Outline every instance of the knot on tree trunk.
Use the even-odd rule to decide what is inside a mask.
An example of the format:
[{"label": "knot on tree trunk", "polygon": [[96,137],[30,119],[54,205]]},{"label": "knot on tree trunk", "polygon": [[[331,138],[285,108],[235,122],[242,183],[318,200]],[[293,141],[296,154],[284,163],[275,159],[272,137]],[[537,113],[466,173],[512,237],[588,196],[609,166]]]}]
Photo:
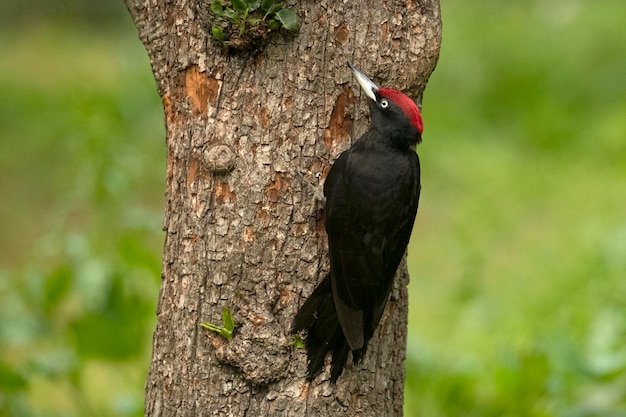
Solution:
[{"label": "knot on tree trunk", "polygon": [[228,146],[221,144],[219,145],[214,145],[204,152],[204,161],[209,171],[218,174],[226,174],[234,168],[236,155]]},{"label": "knot on tree trunk", "polygon": [[[221,362],[237,368],[245,379],[254,385],[264,386],[287,376],[290,359],[290,352],[291,348],[283,333],[283,327],[272,321],[258,326],[248,323],[239,328],[232,340],[227,342],[216,336],[213,342],[217,359]],[[280,339],[282,343],[275,342]]]}]

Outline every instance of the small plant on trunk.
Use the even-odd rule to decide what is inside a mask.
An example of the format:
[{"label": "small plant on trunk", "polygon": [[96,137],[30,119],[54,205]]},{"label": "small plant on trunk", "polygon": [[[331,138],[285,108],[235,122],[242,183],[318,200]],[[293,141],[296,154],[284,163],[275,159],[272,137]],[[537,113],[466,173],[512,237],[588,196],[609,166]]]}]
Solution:
[{"label": "small plant on trunk", "polygon": [[277,3],[273,0],[213,0],[210,6],[212,24],[211,31],[214,38],[228,48],[239,50],[247,50],[260,46],[270,33],[282,30],[289,32],[295,32],[299,27],[298,15],[292,10],[284,7],[282,3]]}]

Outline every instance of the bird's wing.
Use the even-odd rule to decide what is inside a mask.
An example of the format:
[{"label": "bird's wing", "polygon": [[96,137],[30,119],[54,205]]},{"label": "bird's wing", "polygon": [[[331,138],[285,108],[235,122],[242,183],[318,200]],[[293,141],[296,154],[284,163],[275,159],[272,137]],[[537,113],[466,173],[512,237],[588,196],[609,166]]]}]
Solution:
[{"label": "bird's wing", "polygon": [[[414,189],[393,178],[384,177],[391,171],[384,169],[395,162],[384,159],[385,154],[372,155],[371,161],[352,149],[342,155],[333,166],[326,181],[325,190],[327,197],[326,228],[328,233],[331,264],[331,274],[334,300],[340,322],[351,349],[360,349],[364,343],[364,327],[367,314],[383,310],[395,271],[404,253],[415,215],[412,200],[401,194],[415,194]],[[412,171],[407,173],[410,181],[415,175]],[[380,314],[376,315],[374,327],[380,319]]]}]

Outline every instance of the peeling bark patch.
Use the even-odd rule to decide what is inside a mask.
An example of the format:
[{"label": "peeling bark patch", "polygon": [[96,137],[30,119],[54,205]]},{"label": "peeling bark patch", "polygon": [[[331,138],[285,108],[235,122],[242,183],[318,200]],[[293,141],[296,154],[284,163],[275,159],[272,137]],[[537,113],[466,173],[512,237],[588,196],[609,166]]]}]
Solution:
[{"label": "peeling bark patch", "polygon": [[325,233],[325,216],[320,216],[320,217],[316,219],[315,229],[318,234],[322,234]]},{"label": "peeling bark patch", "polygon": [[294,236],[299,237],[300,237],[308,233],[308,229],[307,225],[298,224],[294,227],[293,232]]},{"label": "peeling bark patch", "polygon": [[390,35],[389,30],[389,25],[388,21],[384,21],[381,25],[381,43],[385,43],[389,42]]},{"label": "peeling bark patch", "polygon": [[353,392],[351,395],[351,399],[350,404],[356,405],[360,404],[359,403],[360,396],[358,392]]},{"label": "peeling bark patch", "polygon": [[350,31],[349,30],[345,25],[342,25],[334,29],[334,35],[337,42],[342,46],[346,44],[349,38]]},{"label": "peeling bark patch", "polygon": [[280,294],[277,304],[277,310],[281,310],[289,306],[293,301],[293,288],[289,287],[287,288],[283,288]]},{"label": "peeling bark patch", "polygon": [[191,103],[194,115],[207,114],[209,103],[213,104],[217,102],[220,87],[220,83],[217,79],[209,77],[206,74],[199,71],[197,66],[190,66],[185,73],[185,88],[186,94]]},{"label": "peeling bark patch", "polygon": [[279,197],[283,192],[289,188],[289,180],[285,178],[279,173],[277,173],[274,179],[270,183],[267,187],[265,194],[269,201],[273,202],[277,202]]},{"label": "peeling bark patch", "polygon": [[169,148],[166,157],[166,182],[168,186],[172,183],[174,176],[174,156],[172,152],[171,152]]},{"label": "peeling bark patch", "polygon": [[268,110],[266,107],[262,107],[261,111],[260,112],[260,123],[262,128],[264,129],[268,129],[270,125],[270,115]]},{"label": "peeling bark patch", "polygon": [[264,221],[266,220],[268,216],[268,212],[261,207],[258,207],[257,213],[257,217],[262,221]]},{"label": "peeling bark patch", "polygon": [[165,115],[168,126],[172,126],[174,121],[176,119],[172,105],[172,102],[169,96],[170,95],[164,94],[162,98],[162,101]]},{"label": "peeling bark patch", "polygon": [[339,95],[336,100],[335,105],[332,111],[328,127],[325,132],[324,140],[327,148],[331,149],[338,143],[343,143],[349,141],[352,129],[353,120],[350,114],[346,114],[346,109],[348,105],[354,102],[354,94],[350,88],[345,88]]},{"label": "peeling bark patch", "polygon": [[246,243],[250,243],[254,241],[255,239],[255,234],[252,227],[250,226],[249,226],[245,228],[243,238]]},{"label": "peeling bark patch", "polygon": [[192,187],[195,181],[199,168],[200,165],[198,160],[194,158],[190,162],[187,172],[187,187],[190,188]]},{"label": "peeling bark patch", "polygon": [[228,182],[216,182],[215,197],[217,204],[232,203],[236,202],[236,194],[231,191],[230,187]]},{"label": "peeling bark patch", "polygon": [[308,396],[310,385],[309,381],[304,383],[300,385],[300,387],[301,390],[299,395],[298,400],[305,403]]},{"label": "peeling bark patch", "polygon": [[264,324],[265,324],[266,320],[264,317],[258,316],[251,313],[249,313],[248,317],[252,323],[255,327],[258,327]]}]

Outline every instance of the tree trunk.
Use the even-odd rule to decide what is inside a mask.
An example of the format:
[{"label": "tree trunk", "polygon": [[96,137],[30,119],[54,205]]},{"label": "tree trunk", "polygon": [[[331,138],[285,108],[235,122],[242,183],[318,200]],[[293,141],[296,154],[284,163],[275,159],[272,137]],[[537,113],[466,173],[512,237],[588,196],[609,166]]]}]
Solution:
[{"label": "tree trunk", "polygon": [[[367,103],[361,99],[346,62],[351,61],[380,85],[399,89],[420,103],[422,92],[438,59],[441,28],[438,0],[289,1],[285,4],[299,15],[301,26],[295,36],[271,35],[267,44],[246,52],[228,53],[212,36],[206,21],[210,0],[125,0],[148,53],[165,112],[167,153],[167,180],[163,268],[151,365],[146,385],[146,416],[190,416],[213,415],[242,416],[402,416],[407,314],[407,268],[402,264],[383,319],[361,364],[348,366],[336,385],[329,384],[327,370],[310,383],[306,382],[306,351],[293,347],[290,324],[299,306],[328,270],[327,245],[319,202],[322,181],[332,161],[368,128]],[[237,324],[231,341],[198,325],[203,321],[221,325],[221,312],[228,307]]]}]

